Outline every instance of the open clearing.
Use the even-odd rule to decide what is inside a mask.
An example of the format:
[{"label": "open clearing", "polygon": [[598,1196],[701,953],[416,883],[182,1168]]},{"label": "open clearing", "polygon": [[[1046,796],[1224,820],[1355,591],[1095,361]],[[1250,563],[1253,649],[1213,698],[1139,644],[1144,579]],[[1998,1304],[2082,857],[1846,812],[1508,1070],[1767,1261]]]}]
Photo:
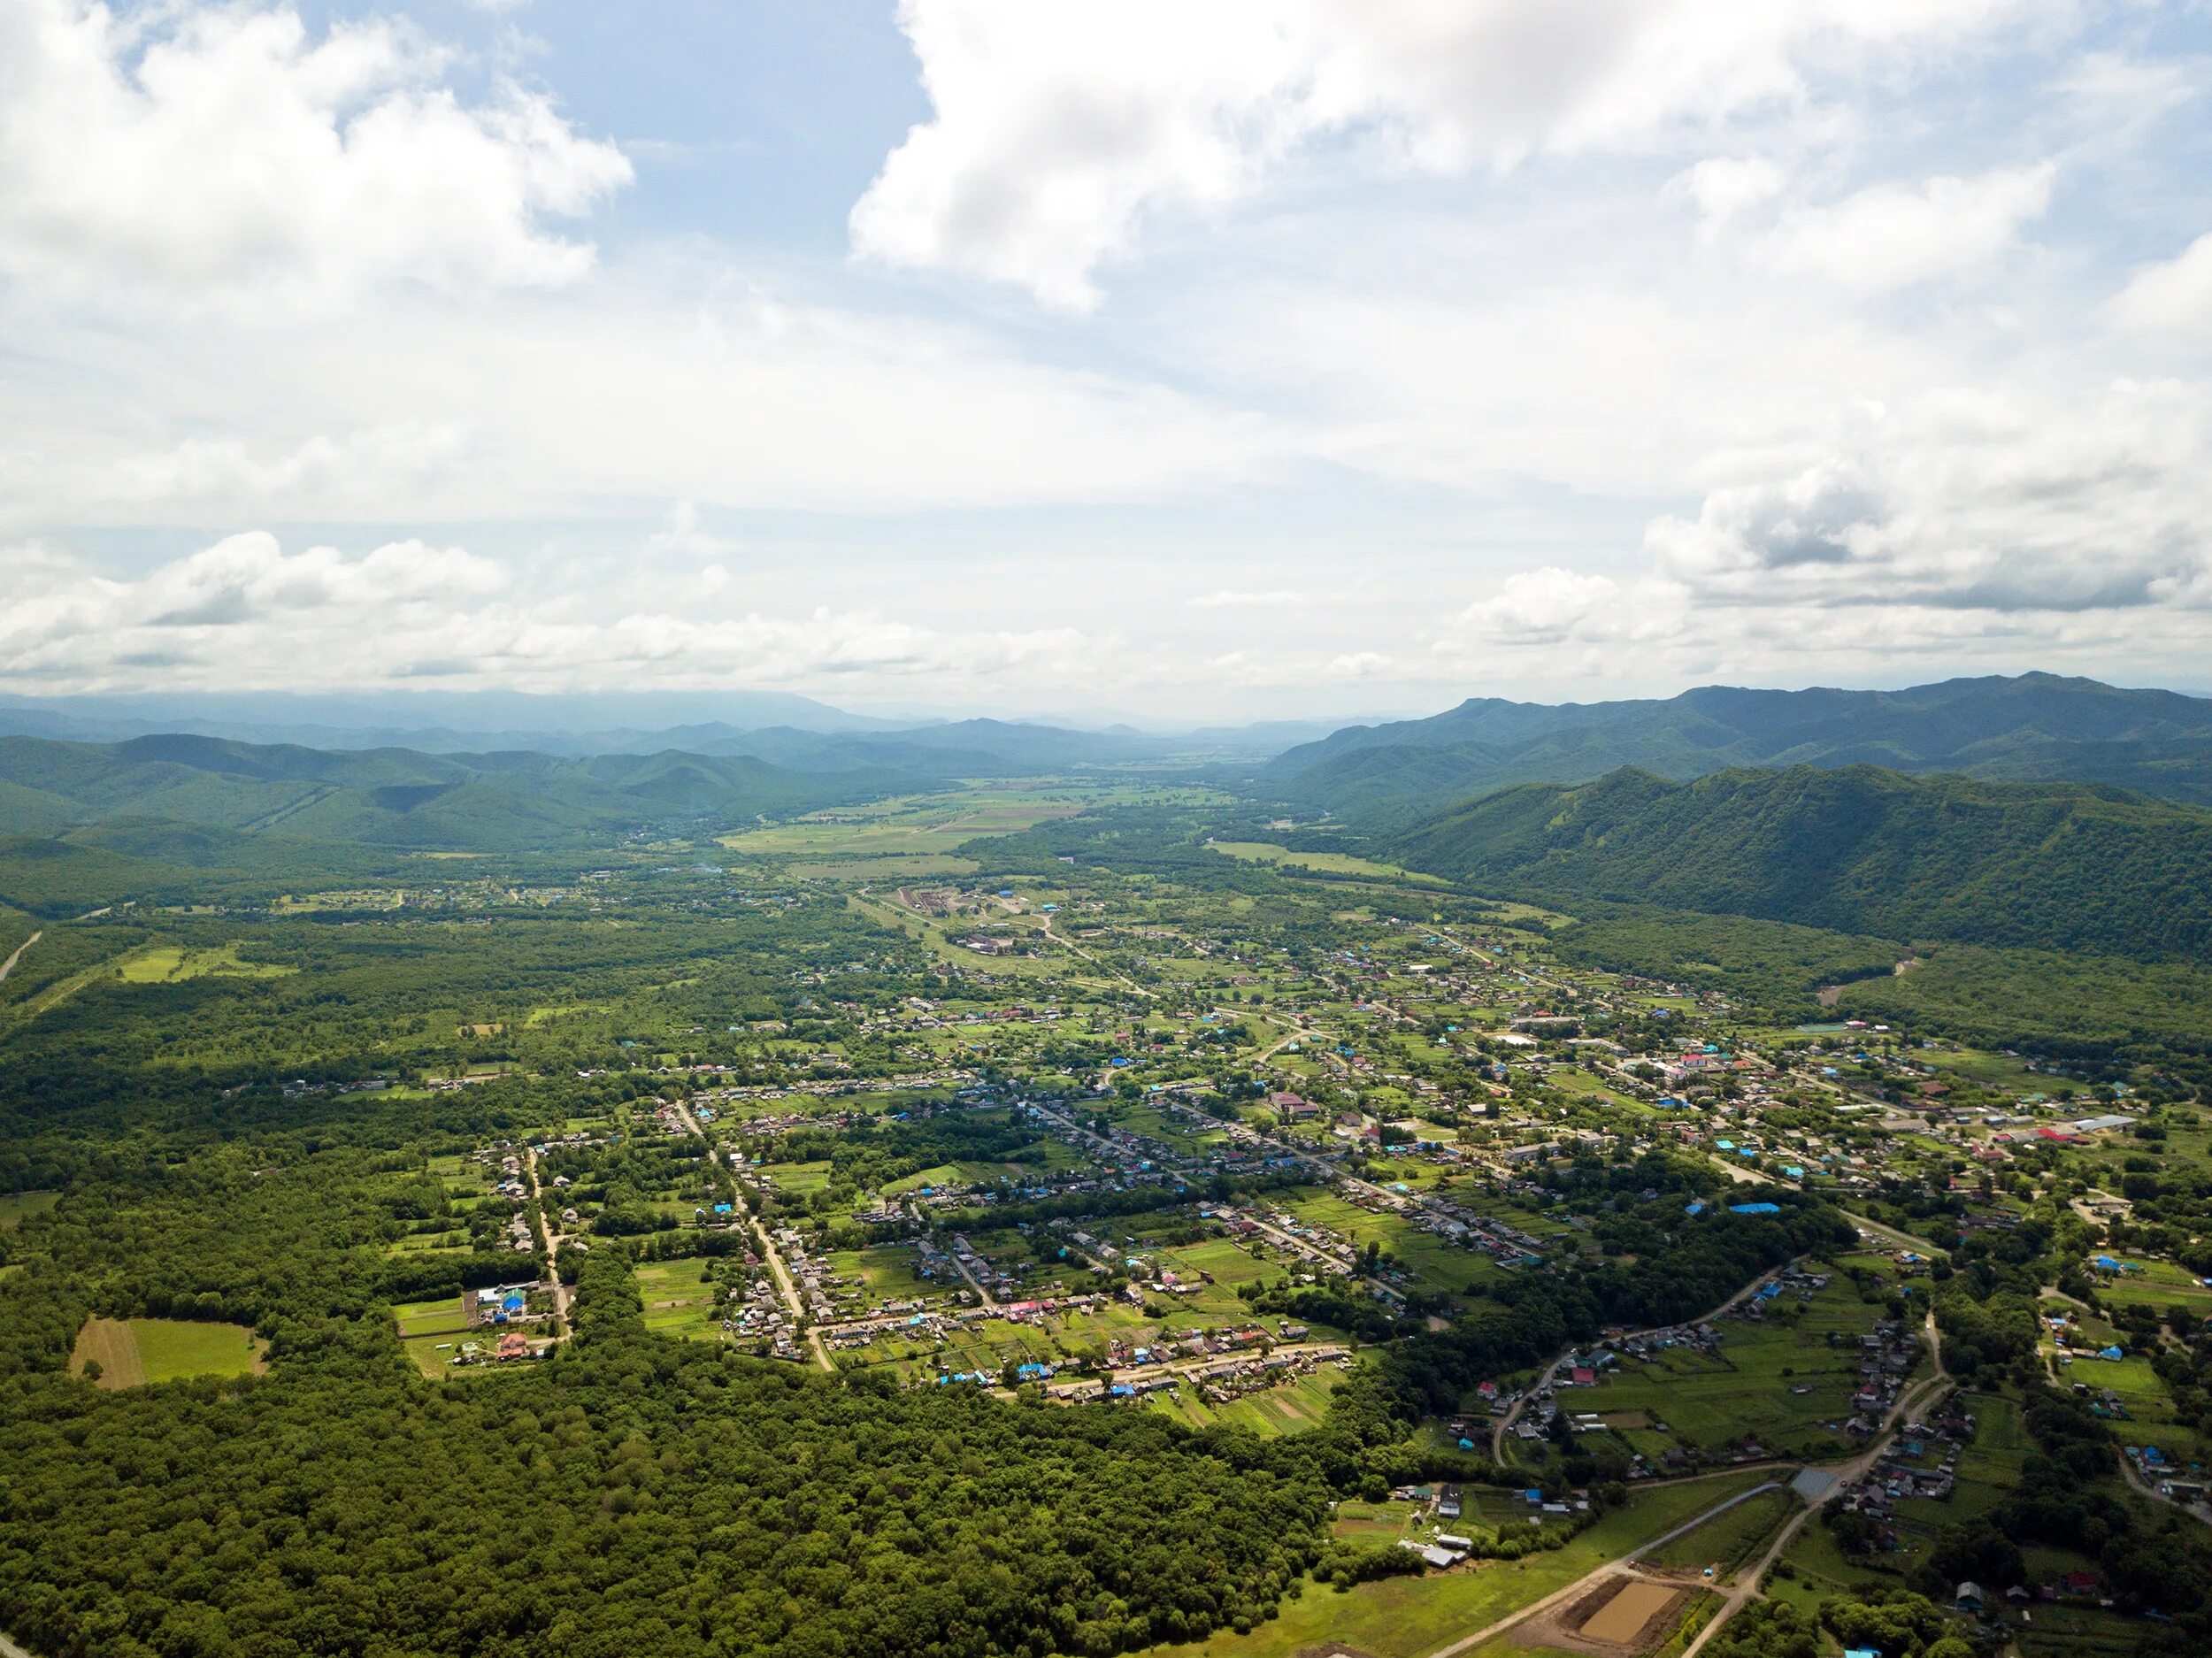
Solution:
[{"label": "open clearing", "polygon": [[81,1328],[72,1352],[70,1373],[82,1375],[88,1361],[102,1366],[97,1386],[111,1390],[201,1376],[233,1376],[265,1370],[264,1344],[242,1324],[164,1319],[113,1320],[94,1316]]},{"label": "open clearing", "polygon": [[1327,873],[1358,875],[1440,887],[1449,885],[1437,877],[1345,854],[1325,852],[1295,851],[1275,843],[1210,841],[1214,850],[1240,860]]},{"label": "open clearing", "polygon": [[1647,1625],[1671,1609],[1685,1592],[1673,1586],[1638,1580],[1626,1583],[1583,1623],[1580,1632],[1592,1639],[1610,1643],[1628,1644],[1638,1639]]},{"label": "open clearing", "polygon": [[49,1212],[58,1201],[59,1192],[47,1190],[0,1194],[0,1231],[19,1226],[25,1218]]},{"label": "open clearing", "polygon": [[298,970],[287,964],[245,962],[238,956],[239,945],[234,942],[209,949],[165,945],[150,946],[125,956],[119,963],[119,977],[128,984],[179,983],[203,976],[269,978],[290,976]]}]

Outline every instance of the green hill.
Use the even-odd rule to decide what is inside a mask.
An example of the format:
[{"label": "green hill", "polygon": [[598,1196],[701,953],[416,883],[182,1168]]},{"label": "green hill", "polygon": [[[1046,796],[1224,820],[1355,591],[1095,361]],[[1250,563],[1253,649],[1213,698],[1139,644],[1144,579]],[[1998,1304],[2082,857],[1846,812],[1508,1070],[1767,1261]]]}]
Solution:
[{"label": "green hill", "polygon": [[1706,687],[1668,699],[1548,706],[1478,698],[1427,719],[1348,728],[1279,755],[1252,782],[1256,793],[1370,824],[1402,820],[1474,793],[1525,782],[1585,782],[1627,764],[1681,779],[1736,766],[1875,765],[1911,773],[1955,772],[1996,780],[2066,780],[2114,785],[2212,805],[2212,700],[2032,672],[2015,678],[1960,679],[1891,693],[1816,689],[1791,692]]},{"label": "green hill", "polygon": [[1995,784],[1956,777],[1916,779],[1864,765],[1832,771],[1799,765],[1782,771],[1732,769],[1679,784],[1630,768],[1583,786],[1527,785],[1491,794],[1379,840],[1379,856],[1475,886],[1573,901],[1601,900],[1786,921],[1847,933],[2085,951],[2154,960],[2200,956],[2212,950],[2212,813],[2085,785]]},{"label": "green hill", "polygon": [[167,734],[101,745],[19,737],[0,739],[0,836],[44,835],[73,826],[149,821],[298,841],[412,848],[525,850],[704,820],[725,823],[870,799],[921,786],[917,777],[880,766],[796,771],[749,756],[603,756],[585,760],[538,754],[429,755],[404,749],[334,751]]}]

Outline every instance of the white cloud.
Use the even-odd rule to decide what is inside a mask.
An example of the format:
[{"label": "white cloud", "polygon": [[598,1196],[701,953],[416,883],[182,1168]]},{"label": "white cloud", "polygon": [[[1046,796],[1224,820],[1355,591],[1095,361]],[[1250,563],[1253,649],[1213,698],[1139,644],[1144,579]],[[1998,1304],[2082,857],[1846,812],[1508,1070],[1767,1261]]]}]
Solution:
[{"label": "white cloud", "polygon": [[775,615],[722,604],[696,580],[603,598],[579,618],[572,592],[541,595],[512,567],[463,550],[411,541],[385,544],[355,558],[326,545],[286,554],[274,537],[257,531],[231,536],[130,580],[106,577],[39,545],[0,553],[22,584],[22,596],[0,614],[0,686],[45,692],[145,687],[292,690],[436,682],[455,688],[591,689],[784,684],[865,686],[920,678],[969,690],[1018,671],[1058,682],[1098,655],[1102,644],[1071,627],[938,629],[864,611],[828,608]]},{"label": "white cloud", "polygon": [[1886,182],[1868,187],[1831,205],[1796,208],[1784,214],[1765,243],[1766,258],[1775,270],[1788,275],[1810,277],[1850,290],[1878,294],[1983,270],[2015,246],[2024,226],[2041,217],[2048,206],[2056,168],[2045,163],[1970,177],[1939,176],[1911,183]]},{"label": "white cloud", "polygon": [[1747,211],[1778,196],[1789,181],[1786,169],[1765,157],[1715,157],[1700,162],[1670,181],[1669,192],[1685,197],[1694,205],[1709,231],[1724,226]]},{"label": "white cloud", "polygon": [[1387,673],[1394,665],[1392,658],[1385,654],[1370,650],[1337,654],[1325,664],[1321,672],[1326,679],[1341,681],[1355,681],[1378,679]]},{"label": "white cloud", "polygon": [[2075,614],[2147,607],[2200,590],[2212,564],[2212,485],[2201,461],[2212,449],[2212,391],[2171,380],[2118,382],[2062,406],[2015,393],[1932,391],[1893,411],[1870,410],[1832,436],[1832,448],[1811,464],[1730,484],[1708,494],[1694,521],[1671,515],[1654,520],[1647,539],[1659,571],[1709,605],[1919,606],[1985,612]]},{"label": "white cloud", "polygon": [[803,508],[845,514],[1152,498],[1262,474],[1297,442],[1269,420],[1144,380],[1034,362],[978,331],[826,305],[780,303],[745,290],[724,266],[674,263],[602,274],[575,291],[482,298],[396,294],[362,302],[348,325],[113,328],[73,326],[0,298],[0,338],[39,339],[42,356],[66,357],[67,379],[0,375],[0,522],[22,533],[72,524],[413,523],[658,513],[672,498],[708,509]]},{"label": "white cloud", "polygon": [[1617,582],[1603,575],[1582,574],[1557,566],[1546,566],[1509,575],[1495,595],[1470,605],[1458,618],[1455,632],[1443,641],[1447,649],[1486,644],[1547,644],[1588,634],[1594,627],[1609,636],[1626,633],[1628,618],[1621,612],[1623,595]]},{"label": "white cloud", "polygon": [[2124,327],[2148,334],[2170,334],[2212,339],[2212,232],[2199,237],[2176,257],[2140,270],[2110,303],[2111,315]]},{"label": "white cloud", "polygon": [[0,272],[51,293],[124,302],[320,306],[396,278],[449,288],[562,285],[590,269],[592,246],[549,233],[545,220],[582,214],[631,178],[629,164],[612,145],[581,137],[544,96],[508,85],[484,104],[466,104],[446,82],[448,56],[403,25],[380,20],[334,24],[318,39],[289,4],[158,5],[121,14],[88,0],[12,0],[0,9]]},{"label": "white cloud", "polygon": [[1808,65],[1846,74],[1861,61],[1955,40],[2013,9],[2007,0],[1594,0],[1568,7],[1546,0],[1220,0],[1197,8],[1171,0],[1064,0],[1059,4],[1006,5],[996,0],[902,0],[900,19],[919,58],[933,117],[909,132],[850,216],[856,251],[895,265],[951,269],[1030,288],[1047,304],[1081,309],[1095,302],[1094,267],[1129,249],[1148,215],[1216,209],[1244,194],[1296,147],[1328,134],[1361,134],[1402,165],[1436,171],[1513,164],[1526,157],[1640,150],[1679,130],[1716,127],[1748,111],[1793,105],[1809,96]]}]

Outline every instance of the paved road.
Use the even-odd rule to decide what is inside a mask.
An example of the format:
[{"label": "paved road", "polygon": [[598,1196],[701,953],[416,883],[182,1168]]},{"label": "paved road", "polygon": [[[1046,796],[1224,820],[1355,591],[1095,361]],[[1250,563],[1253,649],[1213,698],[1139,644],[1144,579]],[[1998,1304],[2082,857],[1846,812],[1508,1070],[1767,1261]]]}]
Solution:
[{"label": "paved road", "polygon": [[1065,937],[1054,932],[1051,917],[1041,917],[1043,936],[1097,967],[1135,993],[1148,999],[1157,1000],[1156,993],[1138,984],[1119,970]]},{"label": "paved road", "polygon": [[[1778,1488],[1778,1482],[1768,1482],[1704,1511],[1659,1537],[1642,1543],[1554,1593],[1428,1654],[1428,1658],[1450,1658],[1476,1648],[1524,1622],[1570,1605],[1609,1580],[1635,1576],[1630,1562],[1762,1492]],[[1861,1455],[1832,1470],[1846,1483],[1863,1476],[1886,1449],[1900,1425],[1931,1396],[1950,1384],[1942,1367],[1939,1338],[1930,1316],[1925,1330],[1936,1363],[1935,1374],[1902,1392],[1886,1421],[1884,1430]],[[1766,1571],[1818,1508],[1809,1505],[1791,1519],[1755,1564],[1740,1572],[1729,1597],[1685,1651],[1681,1658],[1694,1658],[1724,1623],[1756,1594]]]}]

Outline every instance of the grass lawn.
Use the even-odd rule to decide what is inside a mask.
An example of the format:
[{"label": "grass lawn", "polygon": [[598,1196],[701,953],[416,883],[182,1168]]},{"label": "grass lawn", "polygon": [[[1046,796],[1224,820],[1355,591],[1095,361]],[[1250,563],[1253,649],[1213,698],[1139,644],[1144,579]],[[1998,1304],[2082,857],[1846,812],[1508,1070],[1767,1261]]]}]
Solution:
[{"label": "grass lawn", "polygon": [[82,1375],[88,1362],[99,1362],[102,1371],[96,1385],[108,1390],[195,1377],[257,1373],[266,1368],[263,1356],[265,1345],[242,1324],[160,1319],[111,1320],[94,1317],[81,1331],[72,1351],[71,1373]]}]

